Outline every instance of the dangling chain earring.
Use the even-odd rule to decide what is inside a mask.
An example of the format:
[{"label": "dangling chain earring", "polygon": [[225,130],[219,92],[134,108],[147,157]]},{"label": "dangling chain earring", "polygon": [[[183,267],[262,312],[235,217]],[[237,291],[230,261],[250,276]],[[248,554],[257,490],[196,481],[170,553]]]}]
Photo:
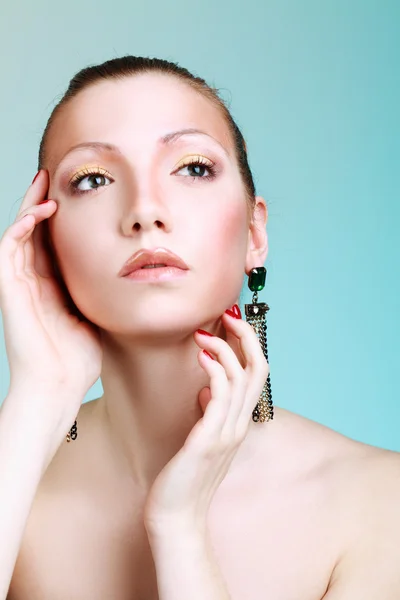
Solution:
[{"label": "dangling chain earring", "polygon": [[66,437],[66,441],[69,443],[71,440],[76,440],[77,436],[77,421],[76,419],[72,427]]},{"label": "dangling chain earring", "polygon": [[[245,304],[245,309],[246,321],[250,323],[259,339],[265,357],[268,363],[268,356],[266,332],[267,327],[265,317],[269,307],[265,302],[258,303],[258,292],[264,288],[266,276],[266,269],[262,266],[251,270],[248,283],[249,288],[253,292],[252,304]],[[255,422],[261,422],[268,421],[273,419],[273,408],[270,377],[269,373],[265,383],[258,402],[252,413],[252,420]]]}]

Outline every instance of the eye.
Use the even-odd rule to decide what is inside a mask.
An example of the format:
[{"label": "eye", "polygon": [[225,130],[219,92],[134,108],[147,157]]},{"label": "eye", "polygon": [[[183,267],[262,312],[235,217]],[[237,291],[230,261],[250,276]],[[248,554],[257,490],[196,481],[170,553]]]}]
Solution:
[{"label": "eye", "polygon": [[[216,170],[213,163],[200,156],[187,159],[181,164],[178,167],[174,172],[178,172],[186,168],[193,172],[189,174],[193,180],[198,179],[202,179],[209,180],[214,178],[216,174]],[[202,175],[203,171],[208,169],[209,175]]]},{"label": "eye", "polygon": [[[100,167],[84,168],[74,175],[68,185],[73,194],[83,194],[95,191],[101,187],[105,187],[110,184],[104,184],[104,181],[108,179],[111,184],[114,181],[106,170]],[[211,180],[216,176],[216,168],[212,162],[201,156],[196,156],[184,160],[173,173],[181,171],[185,168],[189,170],[189,175],[194,182],[196,179]],[[86,186],[80,184],[86,180]],[[204,171],[208,171],[209,174],[205,176]]]},{"label": "eye", "polygon": [[[99,167],[93,168],[86,168],[80,171],[73,177],[69,183],[69,187],[71,188],[73,193],[82,194],[98,189],[100,187],[106,187],[101,183],[107,179],[113,181],[106,170]],[[88,187],[80,186],[80,184],[85,180],[87,180]],[[90,184],[91,181],[93,185]]]}]

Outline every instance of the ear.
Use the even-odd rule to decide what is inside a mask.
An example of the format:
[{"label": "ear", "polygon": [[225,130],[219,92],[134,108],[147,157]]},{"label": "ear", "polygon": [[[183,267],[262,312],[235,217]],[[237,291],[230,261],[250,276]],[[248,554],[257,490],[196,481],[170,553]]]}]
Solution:
[{"label": "ear", "polygon": [[255,196],[255,203],[252,218],[249,225],[248,244],[245,267],[247,275],[255,267],[263,266],[268,253],[268,240],[266,228],[268,217],[268,210],[265,200],[260,196]]}]

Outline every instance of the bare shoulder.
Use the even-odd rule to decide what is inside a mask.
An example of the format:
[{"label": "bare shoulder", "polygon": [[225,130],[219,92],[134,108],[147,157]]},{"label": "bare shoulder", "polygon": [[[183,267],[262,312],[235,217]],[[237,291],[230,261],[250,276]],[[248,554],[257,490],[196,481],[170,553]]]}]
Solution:
[{"label": "bare shoulder", "polygon": [[328,492],[325,498],[329,497],[331,516],[334,522],[338,541],[337,554],[327,590],[325,600],[374,600],[378,598],[394,600],[400,597],[400,510],[400,453],[377,447],[351,439],[323,425],[292,413],[291,428],[304,443],[301,458],[315,467],[318,480]]},{"label": "bare shoulder", "polygon": [[349,486],[376,484],[377,479],[383,482],[387,480],[388,485],[400,486],[400,452],[388,450],[355,440],[322,424],[298,414],[279,408],[278,412],[281,430],[284,435],[284,442],[290,453],[294,454],[294,446],[298,451],[299,461],[321,466],[325,469],[331,466],[331,474],[336,476]]},{"label": "bare shoulder", "polygon": [[325,600],[373,600],[377,599],[396,600],[400,597],[400,550],[399,546],[400,532],[400,453],[352,441],[349,454],[343,464],[338,463],[336,470],[336,480],[344,492],[341,502],[341,531],[346,542],[339,556],[331,576]]},{"label": "bare shoulder", "polygon": [[358,538],[364,530],[371,532],[374,527],[390,527],[391,520],[400,520],[399,502],[400,496],[400,453],[378,447],[354,440],[324,425],[279,407],[276,437],[282,439],[279,448],[282,466],[295,480],[318,481],[325,489],[333,510],[343,528],[343,535],[348,537],[347,542],[351,543],[352,536]]}]

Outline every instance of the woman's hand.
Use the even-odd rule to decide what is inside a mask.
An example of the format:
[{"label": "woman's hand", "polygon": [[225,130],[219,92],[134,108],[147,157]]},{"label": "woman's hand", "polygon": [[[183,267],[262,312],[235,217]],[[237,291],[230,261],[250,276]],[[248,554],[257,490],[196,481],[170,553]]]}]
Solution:
[{"label": "woman's hand", "polygon": [[53,455],[74,422],[86,393],[100,376],[103,352],[98,328],[92,324],[80,321],[78,317],[70,312],[68,300],[57,279],[43,225],[56,214],[58,205],[53,199],[41,204],[46,198],[49,185],[49,176],[47,170],[41,170],[26,192],[15,222],[5,231],[0,241],[0,305],[4,326],[6,350],[10,368],[10,397],[12,391],[19,399],[19,410],[34,422],[39,420],[45,438],[50,446],[49,458]]},{"label": "woman's hand", "polygon": [[[224,313],[222,322],[227,332],[227,342],[216,336],[210,336],[195,332],[194,339],[199,346],[216,356],[217,360],[210,359],[202,350],[198,355],[199,365],[210,375],[210,387],[202,388],[198,398],[204,414],[191,431],[183,447],[162,470],[155,481],[146,500],[144,515],[144,522],[148,533],[157,533],[171,528],[171,523],[204,528],[209,507],[216,491],[227,473],[237,451],[246,436],[252,415],[269,373],[269,367],[256,334],[249,323]],[[237,348],[237,355],[232,346]]]}]

